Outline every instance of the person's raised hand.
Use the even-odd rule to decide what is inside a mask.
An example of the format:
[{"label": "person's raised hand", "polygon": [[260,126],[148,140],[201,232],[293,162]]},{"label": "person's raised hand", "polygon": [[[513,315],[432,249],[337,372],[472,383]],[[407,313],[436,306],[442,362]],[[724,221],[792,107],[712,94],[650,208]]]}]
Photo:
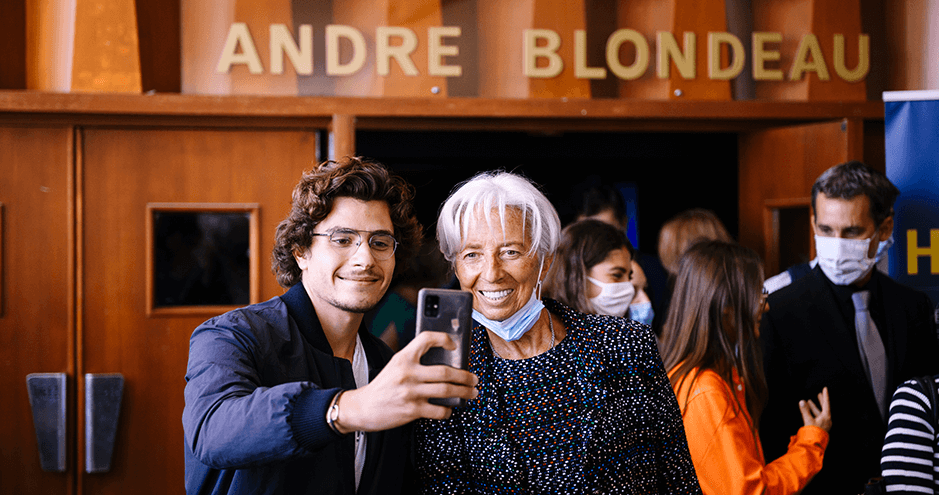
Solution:
[{"label": "person's raised hand", "polygon": [[816,426],[828,432],[830,431],[832,424],[828,391],[827,387],[824,387],[821,393],[817,394],[820,408],[811,400],[803,400],[798,403],[803,420],[805,426]]},{"label": "person's raised hand", "polygon": [[448,350],[456,349],[456,345],[447,334],[440,332],[421,332],[408,345],[395,354],[379,374],[366,387],[347,391],[339,399],[339,416],[335,423],[338,430],[344,433],[355,431],[381,431],[402,425],[419,418],[446,419],[452,412],[451,408],[428,403],[429,398],[461,397],[468,400],[476,397],[477,376],[469,372],[443,365],[424,366],[420,364],[420,357],[432,347],[442,347]]}]

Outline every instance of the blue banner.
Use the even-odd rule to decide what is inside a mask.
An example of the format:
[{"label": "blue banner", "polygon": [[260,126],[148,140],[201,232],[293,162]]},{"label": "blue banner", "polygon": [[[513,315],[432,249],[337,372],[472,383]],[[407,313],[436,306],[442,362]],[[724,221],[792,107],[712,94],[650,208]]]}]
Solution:
[{"label": "blue banner", "polygon": [[[927,293],[935,304],[939,302],[939,91],[884,92],[885,116],[886,172],[888,177],[901,191],[895,206],[894,246],[889,256],[889,273],[899,282]],[[939,305],[936,310],[939,319]]]}]

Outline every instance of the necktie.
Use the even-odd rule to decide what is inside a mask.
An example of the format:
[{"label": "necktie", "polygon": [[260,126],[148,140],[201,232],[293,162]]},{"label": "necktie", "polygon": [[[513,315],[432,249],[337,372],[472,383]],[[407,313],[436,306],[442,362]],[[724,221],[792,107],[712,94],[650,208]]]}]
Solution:
[{"label": "necktie", "polygon": [[855,322],[859,351],[862,363],[869,375],[873,391],[882,417],[885,417],[887,410],[886,382],[887,360],[884,345],[874,321],[871,317],[868,307],[870,295],[869,291],[859,291],[852,294],[852,298],[855,308]]}]

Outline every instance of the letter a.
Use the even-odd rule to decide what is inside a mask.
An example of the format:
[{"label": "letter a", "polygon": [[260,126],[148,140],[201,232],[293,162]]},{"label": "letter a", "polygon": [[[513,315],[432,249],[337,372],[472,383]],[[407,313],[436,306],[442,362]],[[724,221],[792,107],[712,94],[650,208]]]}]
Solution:
[{"label": "letter a", "polygon": [[[247,64],[250,73],[255,74],[263,74],[263,67],[254,43],[246,23],[233,23],[230,28],[225,46],[222,51],[222,55],[216,67],[216,73],[223,74],[229,72],[233,64]],[[241,54],[236,53],[239,43],[243,49]]]}]

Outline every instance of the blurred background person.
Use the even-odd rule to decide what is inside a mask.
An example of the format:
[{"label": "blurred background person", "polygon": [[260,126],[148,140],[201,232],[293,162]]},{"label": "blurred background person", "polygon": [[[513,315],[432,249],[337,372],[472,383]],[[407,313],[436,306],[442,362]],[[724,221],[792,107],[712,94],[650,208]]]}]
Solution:
[{"label": "blurred background person", "polygon": [[679,259],[673,297],[663,333],[663,359],[681,409],[690,451],[704,494],[791,494],[799,492],[821,468],[831,426],[831,419],[827,387],[818,396],[820,408],[810,400],[798,402],[804,424],[790,441],[787,454],[766,465],[758,433],[759,419],[768,395],[762,364],[758,327],[766,301],[762,295],[763,271],[759,256],[748,248],[720,241],[706,241],[693,246]]},{"label": "blurred background person", "polygon": [[727,242],[734,242],[720,218],[713,211],[702,208],[694,208],[682,212],[669,219],[660,229],[658,241],[658,255],[664,267],[673,278],[677,273],[679,259],[686,250],[697,242],[705,240],[717,240]]},{"label": "blurred background person", "polygon": [[530,181],[513,173],[481,173],[458,187],[441,207],[436,230],[444,256],[451,262],[462,289],[473,293],[473,320],[469,369],[479,377],[479,397],[456,409],[448,420],[418,423],[416,467],[426,494],[557,493],[700,493],[686,442],[678,407],[649,328],[622,318],[583,314],[554,300],[541,298],[541,286],[555,256],[560,237],[560,221],[552,204]]},{"label": "blurred background person", "polygon": [[[642,322],[652,325],[657,336],[660,332],[661,320],[664,319],[668,288],[668,274],[657,257],[653,254],[645,253],[638,249],[632,249],[632,277],[630,281],[638,291],[642,290],[651,302],[652,320]],[[592,219],[599,220],[614,226],[625,234],[627,230],[626,204],[622,192],[607,183],[598,183],[592,185],[585,190],[580,198],[577,220]]]},{"label": "blurred background person", "polygon": [[734,242],[723,223],[713,211],[702,208],[693,208],[679,213],[668,220],[661,228],[659,232],[657,248],[659,259],[668,274],[668,284],[661,303],[657,304],[656,309],[661,317],[656,321],[655,331],[661,339],[663,322],[667,316],[679,259],[686,250],[695,243],[706,240],[717,240],[725,242]]},{"label": "blurred background person", "polygon": [[435,288],[447,286],[450,270],[436,243],[430,239],[425,239],[418,254],[405,269],[397,275],[388,291],[376,307],[365,315],[364,322],[372,334],[378,337],[396,351],[406,346],[415,337],[418,293],[422,288]]},{"label": "blurred background person", "polygon": [[545,283],[545,291],[547,295],[581,312],[624,317],[650,325],[654,314],[651,302],[643,290],[632,282],[634,249],[623,231],[605,222],[589,219],[576,222],[568,226],[562,231],[560,245],[552,268]]}]

